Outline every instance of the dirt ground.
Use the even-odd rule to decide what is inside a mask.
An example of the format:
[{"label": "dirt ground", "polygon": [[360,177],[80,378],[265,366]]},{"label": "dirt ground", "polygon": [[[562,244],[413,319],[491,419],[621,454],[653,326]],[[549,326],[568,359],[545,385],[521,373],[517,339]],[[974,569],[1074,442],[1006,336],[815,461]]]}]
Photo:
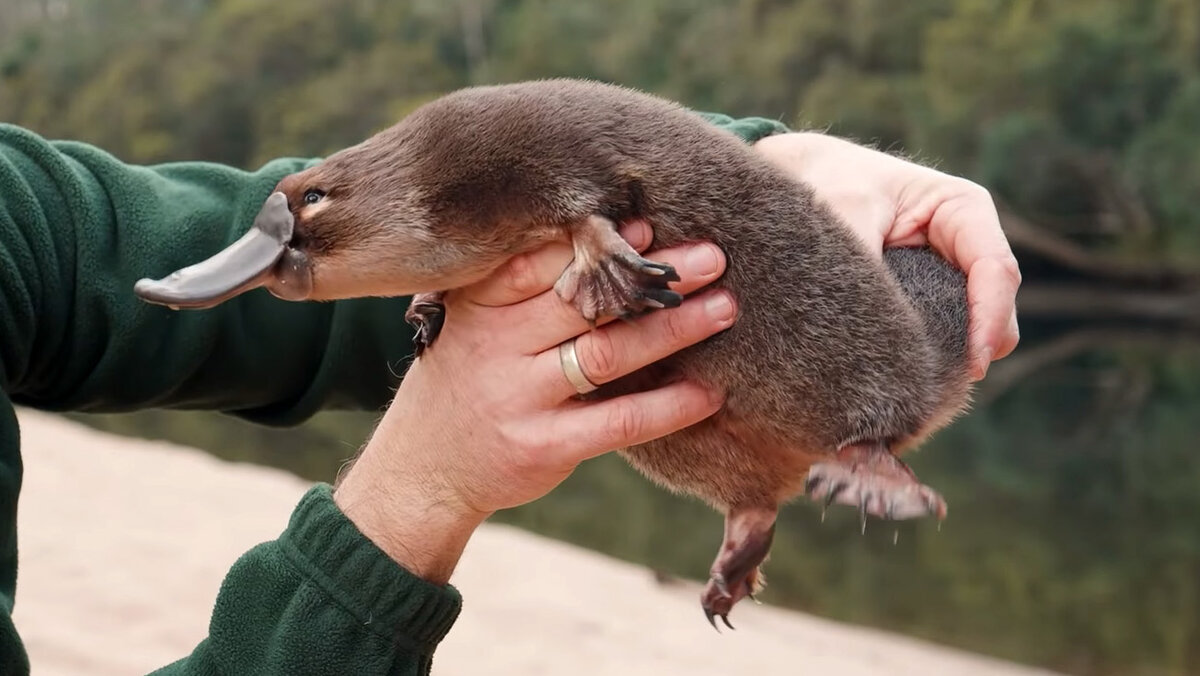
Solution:
[{"label": "dirt ground", "polygon": [[[26,473],[19,514],[20,568],[15,620],[30,649],[34,675],[111,676],[143,673],[186,655],[205,634],[211,606],[226,570],[243,551],[278,534],[308,484],[286,473],[267,468],[223,462],[194,449],[103,434],[55,416],[24,410],[20,415]],[[658,584],[646,569],[508,527],[486,524],[472,542],[453,580],[465,597],[464,613],[435,657],[434,674],[621,676],[770,674],[1015,676],[1047,673],[881,632],[839,624],[799,613],[744,602],[736,611],[737,632],[714,633],[698,610],[696,584]]]}]

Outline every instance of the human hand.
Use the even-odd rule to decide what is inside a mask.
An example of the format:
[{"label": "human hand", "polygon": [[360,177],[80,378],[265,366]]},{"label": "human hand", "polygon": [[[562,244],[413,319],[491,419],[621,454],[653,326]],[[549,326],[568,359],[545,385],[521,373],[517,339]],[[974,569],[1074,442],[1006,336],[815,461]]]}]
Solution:
[{"label": "human hand", "polygon": [[[735,315],[734,300],[726,290],[710,290],[686,299],[679,308],[656,311],[634,321],[609,323],[592,332],[575,308],[559,299],[551,287],[573,256],[568,245],[557,245],[513,260],[488,280],[445,297],[447,319],[434,346],[412,365],[374,435],[335,490],[335,502],[367,537],[410,571],[438,584],[447,581],[473,530],[494,511],[527,503],[549,492],[587,458],[663,436],[704,419],[719,409],[723,396],[686,380],[604,401],[579,402],[559,363],[558,344],[575,337],[580,364],[588,379],[599,385],[634,371],[730,326]],[[719,278],[726,266],[722,252],[710,243],[653,252],[648,258],[673,265],[682,279],[673,288],[686,295]],[[621,232],[641,252],[652,241],[649,227],[638,222]]]},{"label": "human hand", "polygon": [[815,133],[793,133],[766,137],[754,145],[767,159],[815,189],[815,194],[852,228],[874,254],[881,255],[884,247],[928,244],[966,273],[970,323],[970,352],[975,380],[983,378],[991,361],[1005,357],[1017,346],[1019,335],[1015,303],[1022,274],[1001,228],[997,212],[987,189],[965,180],[827,135]]}]

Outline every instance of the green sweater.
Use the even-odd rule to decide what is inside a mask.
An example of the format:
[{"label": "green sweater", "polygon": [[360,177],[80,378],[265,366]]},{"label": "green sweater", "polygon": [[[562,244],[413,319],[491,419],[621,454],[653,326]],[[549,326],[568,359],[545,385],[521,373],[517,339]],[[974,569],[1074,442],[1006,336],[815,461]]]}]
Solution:
[{"label": "green sweater", "polygon": [[[23,129],[0,123],[0,675],[29,674],[28,657],[11,618],[17,575],[16,515],[23,467],[14,404],[54,411],[115,412],[157,407],[217,410],[268,425],[296,424],[323,408],[377,409],[387,404],[397,368],[410,354],[412,331],[402,318],[408,299],[360,299],[329,303],[287,303],[257,289],[209,311],[175,312],[139,301],[132,292],[134,281],[143,276],[157,277],[211,255],[244,233],[277,180],[315,161],[280,158],[252,172],[206,163],[176,163],[146,167],[128,165],[93,147],[75,142],[49,142]],[[332,502],[330,485],[318,484],[303,497],[280,536],[247,552],[230,568],[215,603],[207,637],[190,654],[160,670],[164,674],[426,674],[430,669],[432,654],[457,617],[462,599],[452,586],[435,586],[407,572],[366,539]],[[707,116],[749,142],[786,129],[772,120]]]}]

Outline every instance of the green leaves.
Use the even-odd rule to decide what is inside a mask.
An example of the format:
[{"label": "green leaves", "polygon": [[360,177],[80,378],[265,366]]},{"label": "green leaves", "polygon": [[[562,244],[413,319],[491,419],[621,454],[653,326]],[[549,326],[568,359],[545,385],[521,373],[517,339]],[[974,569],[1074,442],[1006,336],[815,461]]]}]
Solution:
[{"label": "green leaves", "polygon": [[249,167],[281,155],[320,155],[350,145],[442,93],[467,85],[566,75],[596,78],[651,90],[699,109],[779,118],[794,126],[820,128],[922,158],[986,184],[1030,221],[1082,243],[1158,258],[1200,259],[1195,151],[1200,132],[1186,94],[1200,83],[1200,11],[1191,0],[906,0],[646,0],[638,3],[554,2],[547,0],[417,0],[413,2],[298,0],[285,8],[265,0],[159,1],[73,0],[52,17],[37,0],[0,0],[6,23],[0,27],[0,117],[48,135],[92,141],[133,162],[202,159]]}]

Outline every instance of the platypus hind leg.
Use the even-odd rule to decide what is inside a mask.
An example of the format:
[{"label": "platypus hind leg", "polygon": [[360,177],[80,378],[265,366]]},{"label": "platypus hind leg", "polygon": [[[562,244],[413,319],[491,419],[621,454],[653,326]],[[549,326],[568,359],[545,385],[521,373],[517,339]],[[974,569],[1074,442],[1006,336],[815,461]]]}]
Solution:
[{"label": "platypus hind leg", "polygon": [[887,444],[880,442],[869,442],[844,447],[837,452],[836,460],[814,464],[809,470],[804,492],[811,498],[827,505],[836,503],[858,507],[864,520],[868,515],[895,520],[935,515],[939,520],[945,518],[947,509],[944,499],[933,489],[920,483],[913,471],[890,451]]},{"label": "platypus hind leg", "polygon": [[405,315],[405,320],[416,330],[413,339],[415,356],[421,356],[424,350],[432,345],[439,334],[445,320],[445,309],[443,301],[445,292],[427,292],[413,295]]},{"label": "platypus hind leg", "polygon": [[594,215],[570,227],[575,258],[556,283],[555,290],[562,299],[575,305],[586,320],[593,323],[601,317],[627,318],[647,310],[679,306],[682,296],[668,288],[668,282],[679,281],[679,276],[671,266],[650,261],[640,256],[619,234],[614,223],[606,218]]},{"label": "platypus hind leg", "polygon": [[707,619],[716,628],[714,617],[720,617],[729,628],[734,628],[727,618],[733,606],[743,598],[754,595],[762,588],[764,581],[759,566],[766,559],[772,543],[778,507],[761,507],[733,506],[726,515],[724,541],[710,571],[711,577],[702,594],[701,601]]}]

